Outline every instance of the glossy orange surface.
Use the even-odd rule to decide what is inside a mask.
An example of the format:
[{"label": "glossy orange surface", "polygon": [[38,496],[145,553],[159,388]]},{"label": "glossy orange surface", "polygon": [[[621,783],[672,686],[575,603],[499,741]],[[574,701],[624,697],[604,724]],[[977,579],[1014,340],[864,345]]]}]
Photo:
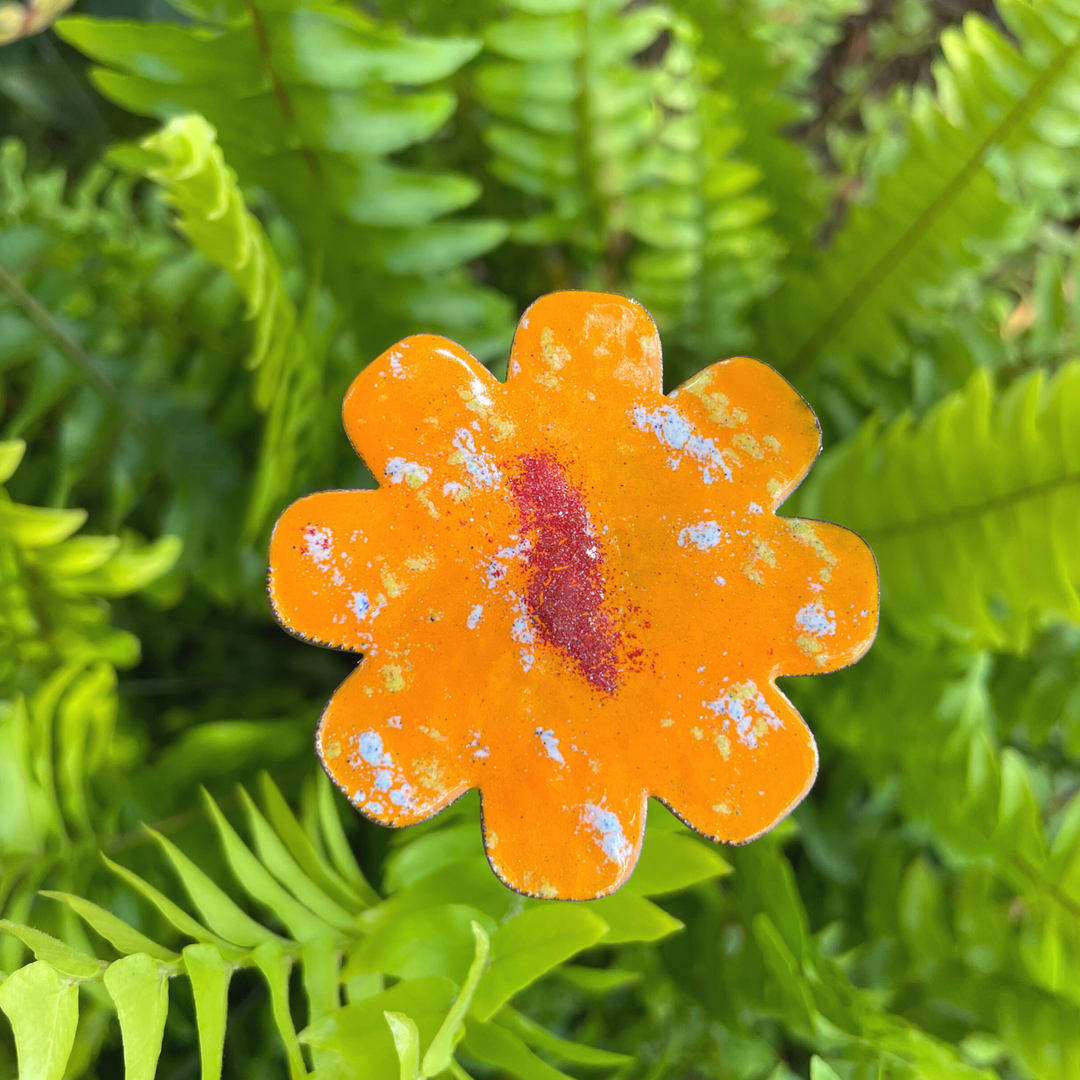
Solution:
[{"label": "glossy orange surface", "polygon": [[643,307],[616,295],[565,291],[539,299],[520,320],[504,385],[455,343],[436,336],[412,336],[388,351],[357,376],[344,402],[344,424],[355,448],[381,483],[377,491],[325,491],[294,502],[276,524],[270,551],[270,598],[279,621],[298,637],[364,655],[321,716],[316,747],[332,777],[363,815],[399,827],[426,819],[474,786],[481,790],[485,847],[496,874],[520,892],[547,897],[591,899],[617,889],[631,873],[641,844],[648,796],[656,796],[693,827],[712,839],[741,843],[762,834],[796,806],[813,783],[818,761],[813,737],[773,678],[842,668],[866,652],[877,628],[878,583],[872,552],[858,536],[836,525],[775,516],[774,512],[805,475],[819,450],[819,430],[809,406],[772,367],[745,357],[714,364],[665,397],[657,331]]}]

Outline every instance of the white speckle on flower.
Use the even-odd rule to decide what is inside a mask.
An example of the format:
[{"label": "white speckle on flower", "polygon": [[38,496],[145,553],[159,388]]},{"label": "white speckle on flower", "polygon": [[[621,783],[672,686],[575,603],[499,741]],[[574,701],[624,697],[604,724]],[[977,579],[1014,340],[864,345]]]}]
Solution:
[{"label": "white speckle on flower", "polygon": [[524,617],[518,617],[511,626],[511,638],[516,642],[523,644],[532,644],[535,640],[535,635],[532,627]]},{"label": "white speckle on flower", "polygon": [[[412,808],[416,800],[411,784],[396,770],[392,755],[385,750],[381,735],[372,729],[350,738],[350,743],[354,746],[359,759],[376,770],[373,783],[375,791],[386,793],[390,802],[398,807]],[[382,803],[372,801],[363,808],[374,813],[384,813],[386,808]],[[354,767],[359,766],[359,761],[351,755],[350,762]]]},{"label": "white speckle on flower", "polygon": [[391,802],[397,806],[405,808],[411,808],[414,804],[415,800],[412,787],[408,782],[402,781],[399,787],[394,789],[389,792],[389,798]]},{"label": "white speckle on flower", "polygon": [[764,512],[761,506],[755,502],[750,502],[748,509],[750,513],[759,514],[763,514]]},{"label": "white speckle on flower", "polygon": [[[706,701],[701,704],[719,716],[725,716],[734,724],[740,742],[752,749],[757,748],[759,735],[769,728],[779,728],[784,726],[754,682],[751,680],[729,688],[714,701]],[[727,731],[728,720],[723,725]]]},{"label": "white speckle on flower", "polygon": [[634,425],[640,431],[651,431],[660,442],[694,459],[701,466],[704,483],[711,483],[713,479],[708,467],[719,469],[729,482],[733,479],[731,469],[712,439],[698,435],[691,424],[672,406],[666,405],[650,411],[642,406],[634,406],[631,415]]},{"label": "white speckle on flower", "polygon": [[528,650],[522,649],[520,655],[520,661],[524,672],[528,673],[531,669],[535,661],[534,655]]},{"label": "white speckle on flower", "polygon": [[333,551],[333,537],[330,529],[309,525],[304,530],[304,544],[303,553],[310,557],[315,563],[320,563],[330,558]]},{"label": "white speckle on flower", "polygon": [[492,488],[502,480],[502,473],[488,457],[476,449],[473,434],[466,428],[457,428],[453,442],[455,453],[450,456],[450,464],[462,464],[477,483],[484,487]]},{"label": "white speckle on flower", "polygon": [[560,740],[554,736],[553,729],[547,729],[537,728],[535,733],[539,738],[549,758],[560,764],[565,764],[564,758],[559,749]]},{"label": "white speckle on flower", "polygon": [[385,474],[393,484],[399,484],[404,480],[410,487],[418,488],[430,478],[430,470],[414,462],[410,462],[402,457],[395,457],[388,460],[385,469]]},{"label": "white speckle on flower", "polygon": [[822,606],[816,603],[810,603],[801,608],[796,615],[796,624],[805,631],[816,636],[835,635],[836,625],[834,610],[826,612]]},{"label": "white speckle on flower", "polygon": [[486,581],[489,588],[494,588],[508,575],[508,567],[498,560],[514,560],[523,561],[531,546],[527,539],[521,539],[515,545],[501,549],[496,554],[494,559],[488,563],[485,572]]},{"label": "white speckle on flower", "polygon": [[377,732],[370,730],[359,735],[357,739],[357,750],[363,760],[370,765],[385,768],[393,768],[393,762],[391,754],[384,752],[382,738]]},{"label": "white speckle on flower", "polygon": [[477,604],[472,607],[466,621],[467,628],[471,630],[476,628],[479,624],[482,618],[483,612],[483,605]]},{"label": "white speckle on flower", "polygon": [[386,599],[380,592],[373,606],[366,592],[353,592],[350,608],[358,620],[362,622],[369,616],[372,621],[380,614],[386,603]]},{"label": "white speckle on flower", "polygon": [[716,521],[705,521],[684,527],[678,534],[678,546],[684,546],[692,544],[702,551],[707,550],[719,544],[722,538],[722,531]]},{"label": "white speckle on flower", "polygon": [[726,586],[726,579],[721,576],[714,577],[714,582],[720,586]]},{"label": "white speckle on flower", "polygon": [[617,815],[612,811],[590,801],[583,805],[583,821],[599,834],[597,841],[608,860],[620,864],[624,863],[632,856],[633,848],[624,835],[622,826]]}]

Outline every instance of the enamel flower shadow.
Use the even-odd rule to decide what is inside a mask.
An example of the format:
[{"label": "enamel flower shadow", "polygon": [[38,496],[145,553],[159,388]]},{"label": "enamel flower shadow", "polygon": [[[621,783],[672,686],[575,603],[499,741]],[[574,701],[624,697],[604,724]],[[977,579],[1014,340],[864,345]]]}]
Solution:
[{"label": "enamel flower shadow", "polygon": [[280,516],[270,546],[270,599],[282,626],[309,641],[364,653],[360,664],[327,704],[317,735],[317,750],[329,774],[363,814],[385,825],[403,826],[427,819],[474,786],[482,792],[484,844],[495,872],[512,888],[535,896],[586,899],[611,893],[628,879],[640,849],[649,795],[659,798],[695,829],[715,840],[743,843],[771,828],[802,799],[817,773],[816,746],[802,719],[773,683],[777,676],[833,671],[861,657],[877,630],[878,585],[874,557],[859,536],[832,524],[780,517],[773,513],[803,478],[821,447],[816,419],[802,398],[770,366],[742,357],[715,364],[664,396],[659,337],[645,309],[621,296],[566,291],[539,299],[519,322],[505,385],[446,338],[418,335],[396,345],[362,372],[345,397],[344,423],[352,444],[381,482],[378,491],[329,491],[302,498]]}]

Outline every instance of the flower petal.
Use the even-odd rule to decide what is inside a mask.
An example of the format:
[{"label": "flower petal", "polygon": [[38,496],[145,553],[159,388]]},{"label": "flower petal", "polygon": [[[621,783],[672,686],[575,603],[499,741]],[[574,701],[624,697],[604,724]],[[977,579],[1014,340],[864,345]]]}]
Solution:
[{"label": "flower petal", "polygon": [[450,804],[470,787],[460,754],[452,719],[448,724],[430,683],[415,682],[395,688],[398,692],[386,694],[387,673],[377,660],[365,660],[337,691],[323,712],[316,737],[316,748],[325,768],[346,796],[366,816],[386,826],[404,826],[424,820]]},{"label": "flower petal", "polygon": [[545,296],[532,303],[520,320],[514,338],[508,370],[508,383],[528,382],[555,399],[565,387],[572,387],[594,400],[594,394],[604,401],[622,388],[626,394],[662,392],[662,365],[660,339],[650,314],[638,303],[622,296],[582,291],[566,291]]},{"label": "flower petal", "polygon": [[432,573],[439,565],[432,538],[416,526],[416,520],[400,514],[381,491],[333,491],[313,494],[290,505],[277,521],[270,543],[269,599],[275,616],[288,631],[316,643],[344,649],[372,651],[377,639],[385,640],[401,628],[401,620],[422,617],[427,607],[419,598],[436,587]]},{"label": "flower petal", "polygon": [[813,736],[794,707],[769,679],[749,680],[730,685],[714,702],[707,703],[711,718],[705,722],[695,710],[682,719],[677,712],[662,730],[653,751],[655,764],[649,790],[691,826],[711,839],[740,844],[761,835],[794,809],[809,790],[817,773],[817,751]]},{"label": "flower petal", "polygon": [[[646,797],[642,791],[616,777],[594,773],[586,763],[578,761],[571,766],[574,774],[555,784],[536,782],[543,770],[492,773],[490,781],[481,789],[485,848],[492,867],[505,884],[521,893],[547,898],[588,900],[614,892],[627,880],[638,860],[645,825]],[[567,748],[567,764],[575,755]]]},{"label": "flower petal", "polygon": [[505,387],[463,348],[448,339],[434,335],[416,335],[396,344],[362,371],[348,389],[343,408],[344,424],[353,446],[382,485],[402,490],[438,473],[438,490],[450,482],[492,488],[497,473],[492,460],[515,433],[506,408]]},{"label": "flower petal", "polygon": [[[760,598],[759,619],[762,633],[769,635],[774,673],[786,675],[814,674],[837,670],[855,662],[869,649],[877,632],[879,591],[876,561],[867,543],[854,532],[832,523],[779,517],[769,539],[777,567],[787,569],[783,588],[773,588]],[[756,564],[763,575],[774,573],[772,569],[759,560]]]},{"label": "flower petal", "polygon": [[735,465],[739,484],[760,491],[759,503],[768,509],[777,508],[807,474],[821,447],[820,430],[812,409],[791,385],[773,368],[753,358],[737,357],[713,364],[701,371],[670,394],[690,422],[706,430],[720,448],[727,460]]}]

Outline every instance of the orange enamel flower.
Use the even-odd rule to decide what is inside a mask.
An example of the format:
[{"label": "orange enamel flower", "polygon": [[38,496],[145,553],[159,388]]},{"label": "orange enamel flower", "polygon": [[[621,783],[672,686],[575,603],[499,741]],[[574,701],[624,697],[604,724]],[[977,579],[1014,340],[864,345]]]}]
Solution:
[{"label": "orange enamel flower", "polygon": [[744,357],[713,364],[667,396],[663,393],[660,341],[647,311],[623,296],[564,291],[538,299],[518,323],[505,385],[449,339],[425,335],[408,338],[382,355],[355,379],[344,402],[345,430],[381,485],[377,491],[328,491],[298,500],[277,521],[270,550],[270,599],[283,627],[309,641],[364,654],[357,668],[333,696],[320,721],[316,748],[331,777],[365,816],[386,825],[405,826],[432,816],[472,787],[481,789],[484,842],[492,867],[507,886],[537,896],[586,899],[610,893],[628,879],[640,851],[648,796],[655,796],[701,833],[720,841],[743,843],[766,831],[794,808],[812,784],[818,761],[813,736],[774,682],[776,676],[834,671],[864,654],[876,631],[878,590],[873,554],[859,536],[832,524],[776,516],[774,512],[807,473],[821,442],[808,404],[770,366]]}]

